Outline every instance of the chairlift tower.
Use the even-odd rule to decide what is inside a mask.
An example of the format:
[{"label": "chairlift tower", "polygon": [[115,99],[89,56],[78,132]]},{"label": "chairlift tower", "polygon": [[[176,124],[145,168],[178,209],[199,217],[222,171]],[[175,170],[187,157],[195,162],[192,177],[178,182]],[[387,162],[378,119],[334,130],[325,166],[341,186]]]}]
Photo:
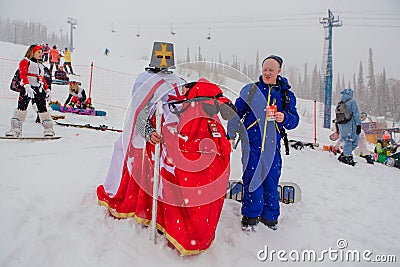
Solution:
[{"label": "chairlift tower", "polygon": [[73,30],[77,28],[75,27],[77,24],[77,20],[70,17],[68,17],[67,23],[71,24],[70,25],[70,40],[69,49],[72,53],[74,48],[73,45]]},{"label": "chairlift tower", "polygon": [[325,41],[324,39],[325,46],[323,58],[322,75],[321,86],[324,85],[325,92],[324,97],[324,128],[330,128],[331,124],[331,117],[332,95],[332,79],[333,75],[332,64],[332,27],[342,27],[342,22],[335,18],[333,14],[329,8],[328,11],[328,17],[323,17],[325,18],[320,19],[320,22],[326,30]]}]

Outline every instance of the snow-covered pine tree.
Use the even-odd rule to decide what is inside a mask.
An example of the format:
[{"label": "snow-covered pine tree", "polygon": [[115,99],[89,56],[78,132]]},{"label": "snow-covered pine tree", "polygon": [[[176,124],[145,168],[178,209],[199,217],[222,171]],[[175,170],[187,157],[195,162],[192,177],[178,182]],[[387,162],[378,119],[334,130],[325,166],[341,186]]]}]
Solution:
[{"label": "snow-covered pine tree", "polygon": [[311,92],[310,99],[319,101],[320,99],[316,98],[319,96],[320,84],[320,76],[319,71],[317,65],[318,64],[315,64],[312,75],[311,86]]},{"label": "snow-covered pine tree", "polygon": [[304,65],[304,71],[303,84],[302,86],[304,94],[304,98],[309,99],[310,99],[311,95],[310,89],[311,91],[310,84],[308,74],[308,66],[307,61]]},{"label": "snow-covered pine tree", "polygon": [[364,79],[363,69],[362,62],[360,60],[357,86],[358,98],[356,99],[359,99],[358,103],[360,111],[368,111],[367,108],[367,94],[365,86]]},{"label": "snow-covered pine tree", "polygon": [[384,68],[382,74],[378,76],[377,81],[378,79],[377,86],[377,96],[376,100],[378,104],[377,107],[377,114],[383,116],[387,116],[390,114],[391,98],[389,94],[389,90],[388,85],[386,79],[386,73]]},{"label": "snow-covered pine tree", "polygon": [[343,73],[342,78],[341,87],[342,89],[347,88],[345,84],[344,74]]},{"label": "snow-covered pine tree", "polygon": [[353,90],[355,94],[354,94],[356,97],[356,99],[359,99],[359,96],[357,92],[357,86],[356,79],[356,75],[357,74],[353,73],[353,86],[350,88],[353,88]]},{"label": "snow-covered pine tree", "polygon": [[258,78],[258,76],[260,72],[260,67],[261,69],[260,62],[259,53],[257,50],[256,60],[255,64],[253,80],[257,80]]},{"label": "snow-covered pine tree", "polygon": [[187,48],[186,62],[187,63],[191,62],[190,61],[190,55],[189,48]]},{"label": "snow-covered pine tree", "polygon": [[386,82],[388,83],[389,93],[392,99],[390,105],[391,105],[391,109],[390,111],[394,120],[397,122],[400,122],[400,80],[399,80],[391,78]]},{"label": "snow-covered pine tree", "polygon": [[378,104],[376,100],[377,98],[377,94],[375,78],[374,70],[373,57],[373,53],[372,48],[369,48],[368,72],[367,81],[367,99],[368,110],[370,114],[375,114]]}]

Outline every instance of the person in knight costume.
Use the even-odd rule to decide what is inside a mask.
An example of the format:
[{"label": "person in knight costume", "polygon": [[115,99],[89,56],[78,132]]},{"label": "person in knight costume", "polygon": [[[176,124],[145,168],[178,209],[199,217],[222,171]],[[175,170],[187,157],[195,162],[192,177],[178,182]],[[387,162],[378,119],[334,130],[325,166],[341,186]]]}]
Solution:
[{"label": "person in knight costume", "polygon": [[[220,110],[226,118],[230,100],[222,96],[222,90],[216,85],[204,80],[188,84],[170,71],[174,64],[173,43],[155,42],[150,63],[143,73],[138,75],[133,88],[129,115],[124,128],[123,134],[115,144],[113,155],[105,182],[97,188],[98,203],[107,208],[110,214],[117,218],[133,218],[139,223],[150,226],[152,218],[152,202],[155,144],[160,143],[160,179],[157,202],[156,225],[158,231],[163,233],[170,245],[177,249],[182,255],[191,255],[200,253],[209,248],[215,237],[215,232],[223,204],[229,173],[230,145],[217,114]],[[156,132],[155,121],[156,103],[161,100],[163,105],[161,132]]]}]

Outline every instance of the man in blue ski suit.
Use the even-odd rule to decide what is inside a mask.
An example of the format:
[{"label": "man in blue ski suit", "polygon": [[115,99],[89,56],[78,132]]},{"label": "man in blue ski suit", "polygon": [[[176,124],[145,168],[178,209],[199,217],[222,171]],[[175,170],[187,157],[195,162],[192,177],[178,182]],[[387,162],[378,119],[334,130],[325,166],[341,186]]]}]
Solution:
[{"label": "man in blue ski suit", "polygon": [[351,119],[347,123],[341,124],[337,124],[339,129],[340,139],[342,143],[343,148],[343,152],[338,158],[339,161],[349,165],[355,166],[352,153],[354,149],[358,146],[359,138],[361,131],[361,120],[359,111],[357,103],[355,99],[353,99],[353,90],[349,88],[341,90],[340,94],[342,95],[340,101],[344,102],[347,108],[352,115]]},{"label": "man in blue ski suit", "polygon": [[276,230],[280,211],[279,205],[278,184],[281,173],[281,168],[280,141],[283,127],[288,130],[296,128],[299,122],[299,118],[296,108],[296,98],[286,78],[279,76],[283,61],[279,56],[272,55],[263,60],[262,67],[262,74],[259,78],[259,82],[245,85],[241,90],[240,97],[236,99],[235,105],[237,110],[237,116],[228,122],[227,129],[227,136],[233,146],[237,132],[241,140],[244,194],[242,198],[242,222],[243,230],[251,228],[260,221],[271,229]]}]

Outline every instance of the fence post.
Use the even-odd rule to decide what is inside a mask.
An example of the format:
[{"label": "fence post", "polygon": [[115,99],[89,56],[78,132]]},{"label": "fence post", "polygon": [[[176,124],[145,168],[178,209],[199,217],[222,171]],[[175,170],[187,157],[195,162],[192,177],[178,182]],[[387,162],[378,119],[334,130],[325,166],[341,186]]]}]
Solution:
[{"label": "fence post", "polygon": [[93,67],[93,61],[91,64],[90,79],[90,85],[89,94],[89,98],[91,98],[92,86],[92,81]]},{"label": "fence post", "polygon": [[314,144],[318,143],[317,142],[317,112],[316,108],[317,106],[317,102],[315,99],[314,102]]}]

